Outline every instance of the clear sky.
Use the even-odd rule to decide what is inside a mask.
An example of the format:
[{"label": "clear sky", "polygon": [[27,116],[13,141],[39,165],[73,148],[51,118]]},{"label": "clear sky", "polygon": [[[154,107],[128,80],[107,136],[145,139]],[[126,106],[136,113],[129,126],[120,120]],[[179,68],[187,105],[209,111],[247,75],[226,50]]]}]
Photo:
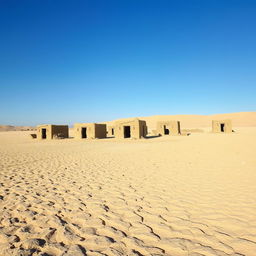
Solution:
[{"label": "clear sky", "polygon": [[71,124],[75,122],[100,122],[125,117],[143,116],[163,114],[207,114],[249,111],[256,111],[256,1],[252,0],[175,0],[101,0],[68,0],[0,0],[0,124],[33,125],[42,123]]}]

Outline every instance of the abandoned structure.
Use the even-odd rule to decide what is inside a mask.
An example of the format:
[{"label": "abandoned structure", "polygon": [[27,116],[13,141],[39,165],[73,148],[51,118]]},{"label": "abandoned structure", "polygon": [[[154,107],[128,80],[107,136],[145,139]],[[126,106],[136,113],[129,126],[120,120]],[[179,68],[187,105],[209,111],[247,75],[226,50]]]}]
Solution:
[{"label": "abandoned structure", "polygon": [[232,121],[229,119],[225,119],[227,120],[213,120],[212,123],[212,132],[215,133],[232,133]]},{"label": "abandoned structure", "polygon": [[110,125],[107,125],[107,136],[110,137],[114,137],[115,133],[114,132],[114,126]]},{"label": "abandoned structure", "polygon": [[146,121],[141,120],[137,119],[133,119],[135,120],[121,121],[117,121],[115,124],[114,130],[115,134],[115,138],[132,138],[139,139],[143,137],[146,137],[147,133],[147,130]]},{"label": "abandoned structure", "polygon": [[68,138],[69,136],[69,130],[68,125],[53,125],[49,124],[47,125],[41,125],[37,126],[37,138],[40,139],[55,139]]},{"label": "abandoned structure", "polygon": [[74,125],[74,134],[75,138],[82,139],[89,139],[102,138],[106,138],[106,132],[107,134],[106,128],[106,124],[88,123],[77,123],[75,124]]},{"label": "abandoned structure", "polygon": [[156,133],[159,135],[163,136],[164,135],[177,135],[181,134],[180,126],[180,122],[178,121],[160,121],[162,122],[157,122],[157,129]]}]

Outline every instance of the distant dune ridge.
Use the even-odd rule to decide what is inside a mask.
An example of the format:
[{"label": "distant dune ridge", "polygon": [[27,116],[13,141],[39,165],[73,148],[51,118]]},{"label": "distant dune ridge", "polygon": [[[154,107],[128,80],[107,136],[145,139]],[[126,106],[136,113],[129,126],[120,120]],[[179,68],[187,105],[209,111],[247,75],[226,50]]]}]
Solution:
[{"label": "distant dune ridge", "polygon": [[35,127],[29,126],[20,126],[4,125],[0,125],[0,131],[30,131],[35,130]]}]

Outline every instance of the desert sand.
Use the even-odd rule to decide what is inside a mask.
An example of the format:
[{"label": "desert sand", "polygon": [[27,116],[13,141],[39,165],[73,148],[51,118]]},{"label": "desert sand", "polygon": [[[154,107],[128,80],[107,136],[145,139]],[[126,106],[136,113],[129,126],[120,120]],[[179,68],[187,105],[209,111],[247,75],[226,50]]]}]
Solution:
[{"label": "desert sand", "polygon": [[108,139],[83,141],[71,139],[47,141],[32,140],[27,131],[0,132],[0,255],[63,255],[68,256],[89,255],[127,255],[214,256],[219,255],[256,256],[256,127],[235,127],[236,133],[228,134],[213,134],[203,127],[205,133],[193,133],[189,136],[174,136],[135,140],[124,140]]},{"label": "desert sand", "polygon": [[20,126],[4,125],[0,125],[0,132],[3,131],[31,131],[36,130],[36,128],[31,126]]}]

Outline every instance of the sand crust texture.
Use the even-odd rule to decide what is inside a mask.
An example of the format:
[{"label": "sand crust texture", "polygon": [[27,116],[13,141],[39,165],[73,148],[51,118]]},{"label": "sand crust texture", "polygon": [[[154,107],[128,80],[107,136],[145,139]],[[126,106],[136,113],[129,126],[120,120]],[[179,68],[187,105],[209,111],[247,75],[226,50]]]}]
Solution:
[{"label": "sand crust texture", "polygon": [[0,255],[63,255],[67,256],[90,255],[129,255],[214,256],[219,255],[256,256],[256,127],[241,127],[231,134],[194,133],[189,136],[175,136],[136,140],[123,140],[108,139],[89,141],[81,141],[73,139],[46,141],[31,140],[27,131],[0,132]]}]

